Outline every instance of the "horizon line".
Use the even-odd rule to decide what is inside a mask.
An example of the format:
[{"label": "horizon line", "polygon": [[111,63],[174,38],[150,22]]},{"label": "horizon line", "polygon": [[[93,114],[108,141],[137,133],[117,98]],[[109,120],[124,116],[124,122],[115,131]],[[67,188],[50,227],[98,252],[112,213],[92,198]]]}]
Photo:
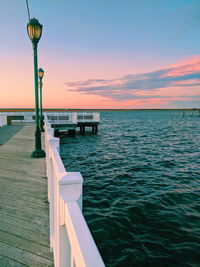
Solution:
[{"label": "horizon line", "polygon": [[[64,111],[171,111],[190,110],[199,110],[200,112],[200,107],[198,108],[145,108],[136,109],[132,108],[123,108],[117,109],[110,108],[112,109],[104,108],[106,109],[100,108],[43,108],[43,111]],[[35,111],[35,108],[0,108],[0,112],[5,112],[18,111],[22,112],[23,111]]]}]

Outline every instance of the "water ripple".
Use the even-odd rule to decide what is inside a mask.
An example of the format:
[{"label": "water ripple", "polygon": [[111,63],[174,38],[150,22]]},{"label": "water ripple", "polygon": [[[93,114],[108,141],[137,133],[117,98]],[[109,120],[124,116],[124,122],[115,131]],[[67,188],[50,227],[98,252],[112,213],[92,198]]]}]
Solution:
[{"label": "water ripple", "polygon": [[84,178],[84,214],[102,256],[107,266],[116,267],[149,266],[200,266],[200,208],[199,204],[200,196],[200,186],[199,182],[200,174],[200,119],[196,117],[186,117],[182,118],[180,113],[176,111],[138,111],[134,112],[102,112],[100,130],[98,135],[78,136],[74,138],[62,138],[61,143],[61,155],[67,171],[81,171]]}]

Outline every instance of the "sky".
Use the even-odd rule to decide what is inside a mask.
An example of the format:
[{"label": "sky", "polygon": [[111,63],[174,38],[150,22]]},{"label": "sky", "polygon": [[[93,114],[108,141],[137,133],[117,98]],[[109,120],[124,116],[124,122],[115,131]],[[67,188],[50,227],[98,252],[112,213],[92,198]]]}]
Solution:
[{"label": "sky", "polygon": [[[137,108],[199,108],[200,102],[200,0],[194,0],[74,0],[29,0],[31,17],[36,17],[43,26],[43,33],[38,45],[38,67],[43,68],[45,72],[43,80],[43,107],[48,108]],[[0,108],[34,108],[33,52],[31,42],[28,36],[26,27],[28,20],[25,0],[0,0],[0,6],[2,26],[1,30],[0,71]]]}]

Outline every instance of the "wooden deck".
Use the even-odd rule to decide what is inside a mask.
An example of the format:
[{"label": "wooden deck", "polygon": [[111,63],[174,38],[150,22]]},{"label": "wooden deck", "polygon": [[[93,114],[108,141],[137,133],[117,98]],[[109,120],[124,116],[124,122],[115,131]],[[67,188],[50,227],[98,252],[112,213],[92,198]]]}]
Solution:
[{"label": "wooden deck", "polygon": [[45,159],[34,159],[30,157],[31,153],[34,149],[34,124],[27,124],[15,135],[0,147],[0,267],[9,266],[53,266],[53,257],[49,247],[49,214],[47,198],[47,180],[45,172]]}]

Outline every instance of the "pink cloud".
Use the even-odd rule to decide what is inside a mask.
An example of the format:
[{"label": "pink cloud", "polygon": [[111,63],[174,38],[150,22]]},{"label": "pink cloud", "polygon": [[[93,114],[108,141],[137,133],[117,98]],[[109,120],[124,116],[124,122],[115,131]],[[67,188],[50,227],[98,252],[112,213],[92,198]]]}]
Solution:
[{"label": "pink cloud", "polygon": [[196,56],[191,58],[187,58],[175,64],[169,65],[169,72],[164,75],[165,77],[169,76],[173,76],[174,77],[186,75],[194,73],[196,73],[200,72],[200,55],[198,55]]}]

